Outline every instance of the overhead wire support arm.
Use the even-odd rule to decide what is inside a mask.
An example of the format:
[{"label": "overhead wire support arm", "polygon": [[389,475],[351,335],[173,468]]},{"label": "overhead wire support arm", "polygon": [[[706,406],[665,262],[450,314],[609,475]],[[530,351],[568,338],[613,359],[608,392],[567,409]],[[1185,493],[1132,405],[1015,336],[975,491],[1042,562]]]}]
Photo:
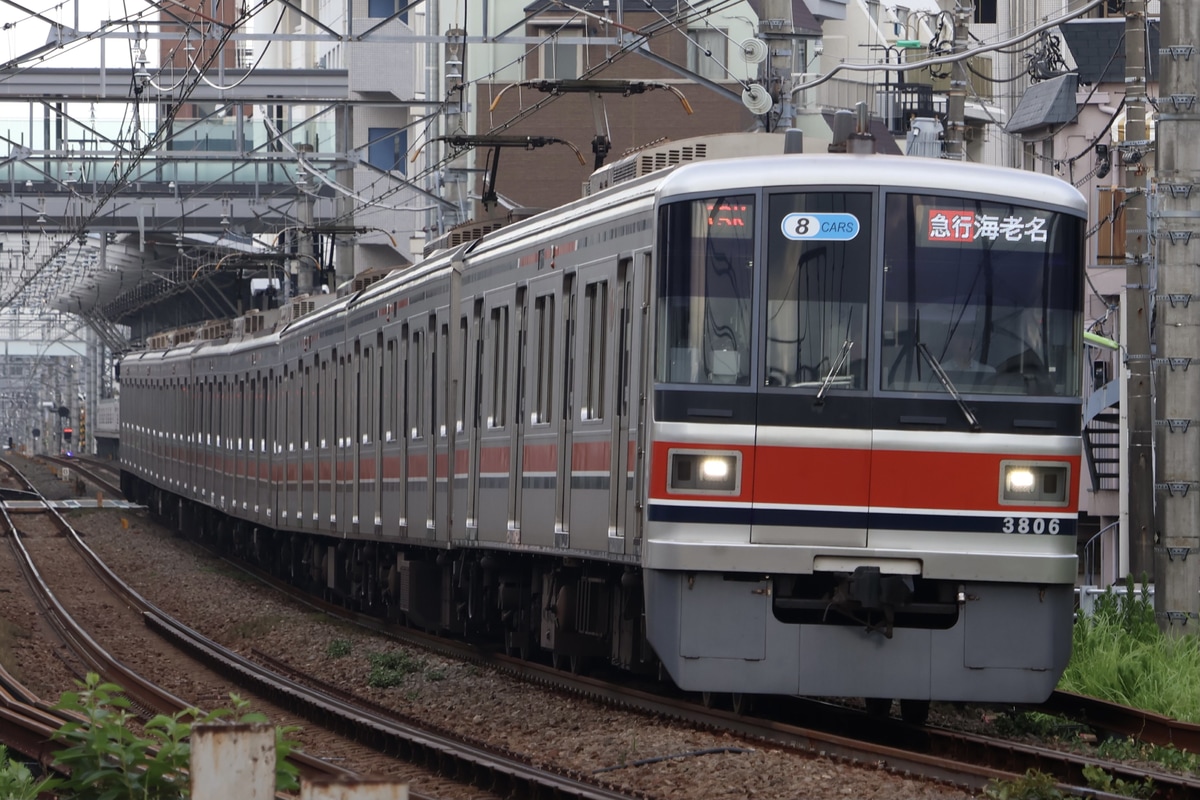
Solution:
[{"label": "overhead wire support arm", "polygon": [[[488,180],[481,201],[486,205],[497,202],[498,198],[495,187],[500,153],[503,148],[519,148],[530,150],[552,144],[565,144],[574,152],[582,167],[587,163],[580,150],[567,140],[555,137],[507,135],[476,135],[457,134],[432,138],[427,143],[442,141],[455,148],[488,147],[493,149]],[[424,145],[412,155],[413,162],[418,158]]]},{"label": "overhead wire support arm", "polygon": [[636,80],[606,79],[534,79],[508,85],[497,93],[489,109],[494,112],[505,92],[514,87],[534,89],[553,96],[559,96],[570,93],[589,93],[592,98],[592,108],[596,131],[592,144],[594,159],[593,169],[600,169],[611,149],[611,138],[603,105],[603,94],[619,94],[624,97],[643,94],[649,91],[660,89],[669,91],[679,99],[688,116],[694,113],[685,95],[677,88],[663,82]]},{"label": "overhead wire support arm", "polygon": [[693,110],[685,95],[678,88],[664,82],[636,80],[604,79],[536,79],[511,84],[503,88],[494,98],[489,110],[494,111],[504,93],[513,87],[530,88],[552,95],[571,93],[589,93],[620,94],[625,97],[660,89],[667,90],[678,97],[686,113],[691,115]]}]

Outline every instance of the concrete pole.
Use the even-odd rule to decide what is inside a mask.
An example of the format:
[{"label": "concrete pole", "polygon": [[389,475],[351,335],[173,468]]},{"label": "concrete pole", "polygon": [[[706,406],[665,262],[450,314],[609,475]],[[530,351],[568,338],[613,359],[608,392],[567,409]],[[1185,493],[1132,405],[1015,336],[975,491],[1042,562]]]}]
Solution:
[{"label": "concrete pole", "polygon": [[[356,273],[355,254],[356,248],[355,239],[351,234],[336,236],[335,255],[335,285],[331,290],[353,279]],[[355,116],[357,112],[353,107],[347,106],[336,113],[341,141],[339,152],[349,154],[354,145]],[[348,194],[339,194],[337,200],[339,225],[351,228],[355,227],[355,210],[357,206],[357,200]],[[341,186],[354,188],[355,172],[352,164],[347,160],[338,171],[337,180]]]},{"label": "concrete pole", "polygon": [[1155,612],[1161,628],[1172,634],[1198,633],[1200,616],[1200,269],[1200,149],[1195,146],[1200,133],[1200,109],[1196,105],[1200,86],[1200,6],[1193,0],[1162,0],[1159,83],[1157,142],[1156,245],[1158,258],[1158,373],[1161,385],[1159,439],[1160,475],[1158,500],[1162,525],[1155,556]]},{"label": "concrete pole", "polygon": [[315,287],[314,274],[320,264],[312,248],[313,236],[312,232],[313,218],[313,199],[305,190],[307,183],[307,176],[302,172],[297,172],[305,181],[298,180],[299,187],[296,211],[297,229],[291,233],[297,237],[297,254],[302,257],[293,260],[298,263],[296,275],[296,296],[303,296],[313,293]]},{"label": "concrete pole", "polygon": [[965,157],[964,131],[965,127],[965,104],[970,79],[965,56],[968,42],[968,27],[974,9],[969,0],[956,0],[954,14],[954,28],[953,53],[960,57],[953,63],[947,102],[947,117],[944,141],[945,158],[964,161]]},{"label": "concrete pole", "polygon": [[[1145,0],[1128,0],[1126,7],[1125,46],[1126,66],[1126,131],[1121,153],[1123,163],[1121,177],[1125,193],[1126,243],[1126,290],[1122,305],[1127,318],[1127,339],[1125,352],[1128,434],[1127,466],[1128,520],[1127,534],[1130,544],[1130,566],[1135,580],[1140,581],[1144,572],[1154,578],[1154,503],[1153,404],[1150,352],[1149,263],[1145,188],[1148,151],[1146,137]],[[1135,158],[1134,153],[1145,153],[1141,158]]]}]

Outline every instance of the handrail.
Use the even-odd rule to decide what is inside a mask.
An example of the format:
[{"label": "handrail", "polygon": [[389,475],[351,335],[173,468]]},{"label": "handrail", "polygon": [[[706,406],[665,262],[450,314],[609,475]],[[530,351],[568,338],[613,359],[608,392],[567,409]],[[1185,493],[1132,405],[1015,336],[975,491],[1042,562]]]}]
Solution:
[{"label": "handrail", "polygon": [[1090,537],[1084,547],[1084,573],[1086,585],[1095,585],[1093,568],[1097,556],[1094,545],[1098,539],[1110,530],[1120,525],[1119,520],[1109,524]]}]

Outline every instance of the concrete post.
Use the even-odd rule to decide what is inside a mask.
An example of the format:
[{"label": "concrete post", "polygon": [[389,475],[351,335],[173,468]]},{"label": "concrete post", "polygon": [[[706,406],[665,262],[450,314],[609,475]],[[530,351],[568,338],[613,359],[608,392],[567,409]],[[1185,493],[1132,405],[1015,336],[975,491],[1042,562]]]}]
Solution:
[{"label": "concrete post", "polygon": [[256,723],[252,724],[223,724],[194,726],[191,734],[190,779],[192,800],[273,800],[275,796],[276,765],[275,728],[271,724]]},{"label": "concrete post", "polygon": [[1193,0],[1163,0],[1161,10],[1161,48],[1159,54],[1159,87],[1157,141],[1157,189],[1155,199],[1156,252],[1158,257],[1158,357],[1155,363],[1162,391],[1158,427],[1160,463],[1157,499],[1161,524],[1159,540],[1154,550],[1156,583],[1155,610],[1160,627],[1170,634],[1200,633],[1200,267],[1200,150],[1195,146],[1200,133],[1200,109],[1196,105],[1200,86],[1200,6]]},{"label": "concrete post", "polygon": [[1126,7],[1125,46],[1126,66],[1126,132],[1120,150],[1122,161],[1121,180],[1125,188],[1126,248],[1126,290],[1123,311],[1127,318],[1127,338],[1125,352],[1128,433],[1127,474],[1128,511],[1127,534],[1130,545],[1130,567],[1136,581],[1140,581],[1144,572],[1154,577],[1153,545],[1154,523],[1153,402],[1150,354],[1149,263],[1145,188],[1147,160],[1150,156],[1146,140],[1145,0],[1128,0]]},{"label": "concrete post", "polygon": [[944,142],[946,159],[965,161],[965,103],[970,79],[965,55],[968,42],[968,27],[973,9],[969,0],[956,0],[954,15],[954,29],[953,52],[958,58],[952,65],[949,91],[947,101],[947,116]]}]

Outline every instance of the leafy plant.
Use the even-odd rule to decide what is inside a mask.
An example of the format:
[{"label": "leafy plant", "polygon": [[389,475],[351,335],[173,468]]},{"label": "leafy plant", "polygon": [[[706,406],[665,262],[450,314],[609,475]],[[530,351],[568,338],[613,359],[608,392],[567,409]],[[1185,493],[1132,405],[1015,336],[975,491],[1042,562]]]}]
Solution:
[{"label": "leafy plant", "polygon": [[1148,778],[1141,782],[1130,782],[1119,778],[1115,779],[1099,766],[1090,765],[1083,768],[1083,774],[1090,787],[1112,794],[1135,798],[1150,798],[1154,796],[1153,782]]},{"label": "leafy plant", "polygon": [[337,639],[330,642],[327,648],[327,655],[332,658],[342,658],[351,654],[351,644],[349,640],[341,639]]},{"label": "leafy plant", "polygon": [[[54,753],[57,764],[70,773],[61,783],[61,792],[77,800],[114,800],[118,798],[137,798],[141,800],[176,800],[189,796],[190,786],[186,772],[190,759],[190,746],[187,741],[193,724],[207,724],[217,722],[245,709],[249,702],[235,695],[231,696],[234,707],[205,713],[194,707],[171,716],[157,715],[145,723],[140,736],[129,728],[134,716],[130,710],[130,703],[116,684],[102,682],[97,674],[89,673],[77,692],[65,692],[56,707],[83,716],[83,721],[68,721],[57,732],[67,747]],[[281,790],[298,790],[298,769],[286,760],[296,744],[285,737],[295,728],[276,728],[276,787]],[[242,713],[239,722],[267,722],[261,713]]]},{"label": "leafy plant", "polygon": [[37,782],[27,766],[19,761],[11,760],[6,747],[0,744],[0,796],[6,800],[36,800],[41,794],[49,792],[59,786],[61,781],[55,778],[47,778]]},{"label": "leafy plant", "polygon": [[1115,760],[1153,762],[1178,772],[1200,772],[1200,757],[1184,750],[1179,750],[1172,745],[1160,746],[1138,741],[1131,738],[1109,738],[1101,742],[1096,749],[1097,754],[1104,758]]},{"label": "leafy plant", "polygon": [[424,661],[407,652],[400,651],[385,653],[374,653],[370,655],[371,668],[368,679],[368,685],[374,688],[390,688],[403,684],[409,675],[421,671],[425,665]]},{"label": "leafy plant", "polygon": [[1054,777],[1040,771],[1031,769],[1022,777],[1011,781],[991,780],[984,790],[984,796],[994,800],[1079,800],[1077,796],[1064,794],[1057,786]]}]

